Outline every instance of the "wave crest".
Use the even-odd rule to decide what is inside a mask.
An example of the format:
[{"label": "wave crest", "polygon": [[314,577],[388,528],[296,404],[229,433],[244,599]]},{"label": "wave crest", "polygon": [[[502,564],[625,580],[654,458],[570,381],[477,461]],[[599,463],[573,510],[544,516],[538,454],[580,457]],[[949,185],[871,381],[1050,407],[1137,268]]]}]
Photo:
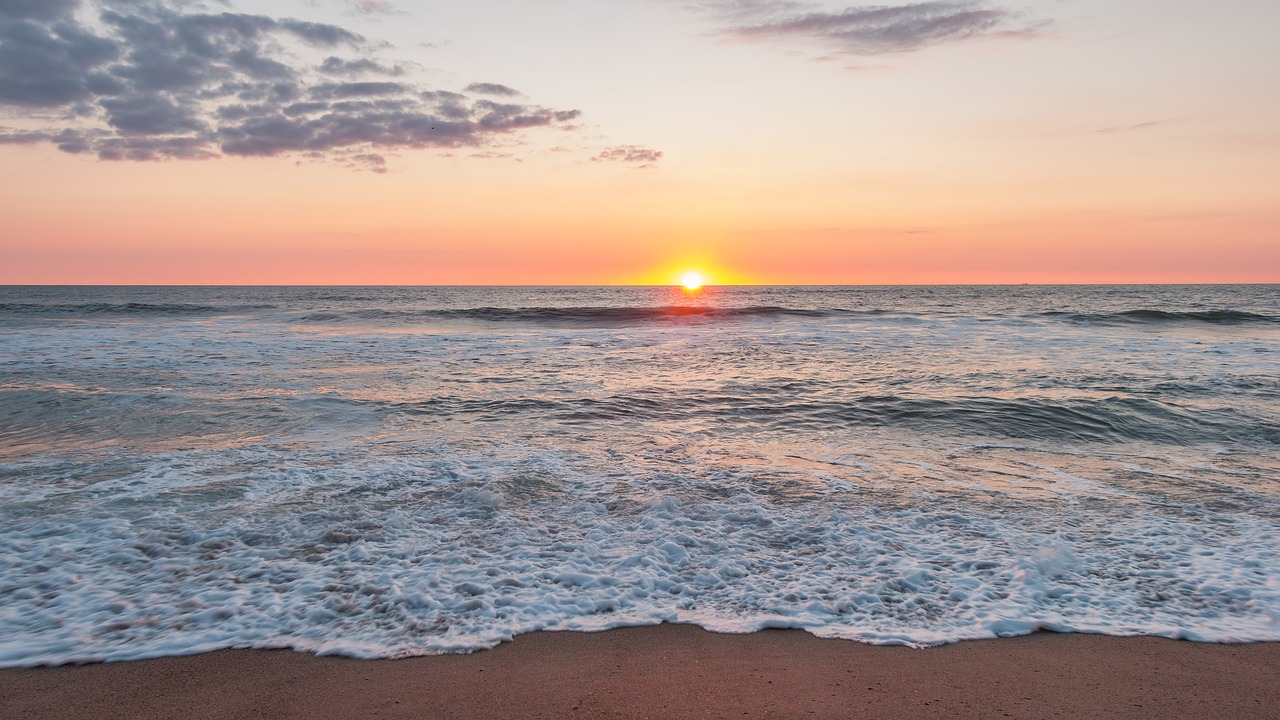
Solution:
[{"label": "wave crest", "polygon": [[1264,315],[1242,311],[1230,310],[1185,311],[1181,312],[1146,309],[1137,309],[1125,311],[1108,313],[1088,313],[1046,312],[1041,316],[1065,319],[1065,321],[1084,324],[1159,324],[1182,323],[1204,323],[1224,325],[1255,323],[1280,323],[1280,317]]},{"label": "wave crest", "polygon": [[179,316],[233,314],[266,309],[275,309],[274,305],[219,306],[181,303],[151,303],[130,302],[126,303],[78,303],[58,304],[36,303],[0,303],[0,315],[41,317],[158,316]]},{"label": "wave crest", "polygon": [[[742,319],[795,317],[820,318],[838,314],[851,314],[850,311],[839,311],[765,306],[730,308],[697,306],[633,307],[536,307],[516,308],[486,307],[455,309],[436,309],[416,311],[370,309],[350,311],[329,311],[309,313],[294,318],[295,323],[333,323],[378,321],[405,322],[432,320],[475,321],[561,325],[614,325],[695,319]],[[877,314],[883,311],[868,311],[860,314]]]}]

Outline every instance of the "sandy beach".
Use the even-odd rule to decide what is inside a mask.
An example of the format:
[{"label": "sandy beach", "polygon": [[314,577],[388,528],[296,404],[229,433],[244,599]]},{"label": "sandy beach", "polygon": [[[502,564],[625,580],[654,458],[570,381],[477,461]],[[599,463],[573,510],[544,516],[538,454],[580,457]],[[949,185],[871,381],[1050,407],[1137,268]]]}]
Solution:
[{"label": "sandy beach", "polygon": [[699,717],[936,718],[1262,718],[1280,715],[1280,643],[1204,644],[1162,639],[1051,633],[930,648],[874,647],[848,641],[819,639],[800,631],[773,630],[747,635],[712,634],[693,626],[666,625],[595,633],[535,633],[478,653],[369,662],[285,651],[230,650],[201,655],[119,663],[0,671],[0,707],[7,718],[511,718],[595,717],[626,718]]}]

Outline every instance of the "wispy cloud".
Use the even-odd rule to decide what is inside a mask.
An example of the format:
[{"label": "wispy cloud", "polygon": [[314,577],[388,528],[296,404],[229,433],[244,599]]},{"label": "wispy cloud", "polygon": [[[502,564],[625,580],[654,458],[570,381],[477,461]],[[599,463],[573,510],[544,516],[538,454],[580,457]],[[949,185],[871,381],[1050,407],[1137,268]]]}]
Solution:
[{"label": "wispy cloud", "polygon": [[[0,143],[52,143],[66,153],[93,153],[106,160],[206,159],[224,155],[271,156],[295,153],[383,170],[385,151],[408,148],[488,147],[507,134],[532,128],[566,125],[579,116],[578,110],[558,110],[520,102],[497,102],[448,91],[428,90],[403,79],[404,67],[368,58],[380,47],[356,33],[335,25],[251,14],[198,12],[175,0],[0,0],[0,108],[27,121],[60,116],[57,126],[38,130],[0,131]],[[290,44],[315,48],[328,54],[318,66],[299,61]],[[484,84],[492,96],[497,88],[509,89],[495,83]],[[366,3],[373,9],[386,3]]]},{"label": "wispy cloud", "polygon": [[1166,121],[1156,120],[1120,125],[1112,125],[1092,130],[1087,134],[1107,135],[1111,134],[1124,133],[1149,129],[1166,124]]},{"label": "wispy cloud", "polygon": [[626,145],[605,149],[591,159],[596,162],[617,162],[630,164],[639,169],[651,168],[665,155],[662,151],[634,145]]},{"label": "wispy cloud", "polygon": [[349,5],[357,12],[363,14],[379,14],[386,15],[395,14],[398,12],[391,2],[384,0],[349,0]]},{"label": "wispy cloud", "polygon": [[730,0],[721,2],[683,3],[687,7],[708,15],[721,25],[719,32],[724,36],[745,41],[771,41],[812,46],[825,53],[860,55],[909,52],[932,46],[978,37],[1034,35],[1047,22],[1030,20],[1017,11],[970,0],[946,0],[897,5],[863,5],[832,9],[807,3],[764,0]]},{"label": "wispy cloud", "polygon": [[504,85],[496,83],[484,82],[471,82],[465,89],[466,91],[479,94],[484,94],[496,96],[513,97],[523,95],[519,91]]}]

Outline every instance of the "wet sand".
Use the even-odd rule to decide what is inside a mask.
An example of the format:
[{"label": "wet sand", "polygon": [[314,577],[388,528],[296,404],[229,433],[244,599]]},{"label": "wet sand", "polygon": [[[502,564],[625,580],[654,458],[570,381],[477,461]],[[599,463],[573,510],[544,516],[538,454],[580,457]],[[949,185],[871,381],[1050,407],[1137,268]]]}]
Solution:
[{"label": "wet sand", "polygon": [[201,655],[132,662],[0,671],[0,715],[9,718],[715,718],[746,717],[813,718],[1280,718],[1280,643],[1221,645],[1157,639],[1045,633],[1009,639],[968,642],[935,648],[872,647],[848,641],[818,639],[804,632],[776,630],[746,635],[716,635],[691,626],[667,625],[592,633],[534,633],[478,654],[367,661],[283,651],[229,650]]}]

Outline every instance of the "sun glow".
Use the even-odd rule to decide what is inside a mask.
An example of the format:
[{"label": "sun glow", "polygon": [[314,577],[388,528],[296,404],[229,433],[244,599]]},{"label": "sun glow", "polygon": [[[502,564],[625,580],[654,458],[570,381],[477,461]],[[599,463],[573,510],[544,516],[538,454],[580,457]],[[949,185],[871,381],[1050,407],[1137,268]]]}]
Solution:
[{"label": "sun glow", "polygon": [[694,291],[700,289],[704,282],[703,276],[699,273],[695,272],[688,272],[683,275],[681,279],[681,283],[686,290]]}]

